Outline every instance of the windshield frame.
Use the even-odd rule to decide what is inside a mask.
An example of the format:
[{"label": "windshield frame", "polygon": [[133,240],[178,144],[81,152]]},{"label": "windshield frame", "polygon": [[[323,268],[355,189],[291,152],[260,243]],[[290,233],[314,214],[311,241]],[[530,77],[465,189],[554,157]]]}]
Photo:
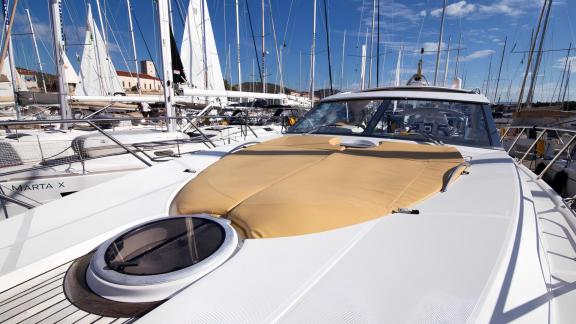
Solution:
[{"label": "windshield frame", "polygon": [[[461,100],[418,97],[392,96],[388,97],[376,96],[365,96],[367,97],[349,98],[341,98],[327,99],[320,101],[311,109],[294,125],[287,130],[286,134],[296,134],[307,135],[309,132],[298,132],[292,131],[293,128],[308,119],[308,115],[319,105],[326,103],[375,100],[382,101],[377,110],[372,117],[364,132],[356,134],[336,134],[329,132],[322,132],[320,128],[308,134],[330,135],[386,139],[419,142],[430,142],[425,138],[420,139],[416,138],[404,138],[401,136],[393,136],[389,137],[379,136],[375,136],[371,134],[373,130],[374,126],[386,111],[382,109],[382,105],[387,101],[391,102],[397,100],[415,100],[441,102],[447,102],[476,105],[481,110],[489,143],[489,145],[481,145],[470,143],[453,142],[449,140],[445,141],[446,144],[472,147],[496,149],[502,149],[500,139],[491,113],[490,104],[482,102]],[[370,134],[365,133],[370,130]]]}]

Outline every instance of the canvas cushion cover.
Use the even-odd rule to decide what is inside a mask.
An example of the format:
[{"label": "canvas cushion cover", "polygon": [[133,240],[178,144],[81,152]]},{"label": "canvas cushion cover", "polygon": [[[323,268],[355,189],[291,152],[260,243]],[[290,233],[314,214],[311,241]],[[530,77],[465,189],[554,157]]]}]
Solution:
[{"label": "canvas cushion cover", "polygon": [[206,213],[229,218],[237,230],[246,238],[265,238],[307,234],[352,225],[386,215],[399,208],[406,208],[439,192],[448,174],[462,162],[463,158],[457,150],[451,147],[399,142],[382,142],[374,148],[344,148],[337,137],[299,135],[283,137],[255,145],[229,155],[207,168],[181,190],[175,201],[178,214]]}]

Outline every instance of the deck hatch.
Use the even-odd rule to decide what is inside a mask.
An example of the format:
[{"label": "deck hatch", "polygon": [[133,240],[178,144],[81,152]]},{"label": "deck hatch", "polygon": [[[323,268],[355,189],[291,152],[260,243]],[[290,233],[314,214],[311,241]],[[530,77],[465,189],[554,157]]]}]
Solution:
[{"label": "deck hatch", "polygon": [[187,286],[214,270],[231,257],[238,247],[238,236],[228,220],[217,218],[204,214],[163,218],[137,225],[111,238],[99,247],[92,258],[86,274],[86,281],[91,290],[103,297],[115,301],[133,303],[149,302],[165,300]]}]

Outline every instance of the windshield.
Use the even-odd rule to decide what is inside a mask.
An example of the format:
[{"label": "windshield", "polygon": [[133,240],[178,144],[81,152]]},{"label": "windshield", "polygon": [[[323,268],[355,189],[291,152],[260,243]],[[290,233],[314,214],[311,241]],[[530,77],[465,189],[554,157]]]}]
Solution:
[{"label": "windshield", "polygon": [[476,146],[491,146],[488,125],[482,104],[445,101],[437,101],[409,99],[392,100],[388,99],[370,99],[327,102],[320,103],[295,125],[289,129],[288,133],[312,133],[363,136],[404,139],[420,141],[429,141]]}]

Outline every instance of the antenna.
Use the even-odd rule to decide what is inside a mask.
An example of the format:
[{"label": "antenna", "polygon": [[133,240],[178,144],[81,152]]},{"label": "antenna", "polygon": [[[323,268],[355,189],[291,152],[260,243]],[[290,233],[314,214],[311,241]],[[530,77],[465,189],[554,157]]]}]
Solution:
[{"label": "antenna", "polygon": [[422,72],[424,48],[421,48],[420,55],[420,57],[417,68],[417,72],[408,80],[407,85],[424,86],[428,86],[429,84]]}]

